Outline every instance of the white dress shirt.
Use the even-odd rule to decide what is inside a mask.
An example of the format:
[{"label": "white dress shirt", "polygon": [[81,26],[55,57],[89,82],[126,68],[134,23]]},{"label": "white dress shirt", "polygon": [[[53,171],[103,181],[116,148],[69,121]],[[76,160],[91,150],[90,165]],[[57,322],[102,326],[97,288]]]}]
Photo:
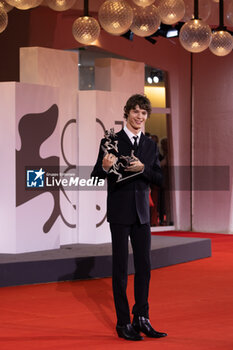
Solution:
[{"label": "white dress shirt", "polygon": [[139,133],[135,135],[136,134],[134,134],[128,129],[126,125],[124,126],[124,130],[127,135],[132,143],[133,145],[135,141],[134,137],[136,136],[138,137],[137,140],[137,145],[139,145],[139,142],[142,131],[139,131]]}]

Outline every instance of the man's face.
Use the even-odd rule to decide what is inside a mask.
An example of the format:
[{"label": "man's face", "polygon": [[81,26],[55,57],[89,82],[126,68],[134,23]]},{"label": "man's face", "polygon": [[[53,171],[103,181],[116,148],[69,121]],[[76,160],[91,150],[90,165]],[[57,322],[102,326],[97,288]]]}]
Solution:
[{"label": "man's face", "polygon": [[137,104],[135,108],[130,110],[128,115],[127,122],[127,126],[130,131],[134,133],[138,133],[143,127],[147,118],[148,113],[147,112],[146,110],[142,109],[141,109]]}]

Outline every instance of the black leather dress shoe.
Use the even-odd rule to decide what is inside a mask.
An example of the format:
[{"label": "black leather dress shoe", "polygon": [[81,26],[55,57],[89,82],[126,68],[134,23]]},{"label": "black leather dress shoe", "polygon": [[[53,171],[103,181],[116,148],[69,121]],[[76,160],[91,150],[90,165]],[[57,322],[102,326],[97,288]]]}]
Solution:
[{"label": "black leather dress shoe", "polygon": [[159,332],[153,329],[150,323],[149,319],[141,316],[134,316],[133,323],[134,324],[132,324],[136,332],[141,332],[145,334],[147,336],[153,338],[159,338],[167,336],[167,335],[168,334]]},{"label": "black leather dress shoe", "polygon": [[123,338],[127,340],[137,341],[139,340],[143,340],[143,338],[140,334],[135,331],[134,327],[130,324],[125,324],[127,325],[121,326],[117,325],[116,328],[117,333],[120,338]]}]

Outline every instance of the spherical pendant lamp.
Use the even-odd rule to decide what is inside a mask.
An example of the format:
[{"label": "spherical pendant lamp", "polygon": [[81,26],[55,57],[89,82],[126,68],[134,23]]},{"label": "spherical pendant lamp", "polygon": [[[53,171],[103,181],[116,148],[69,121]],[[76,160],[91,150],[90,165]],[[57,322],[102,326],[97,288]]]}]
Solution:
[{"label": "spherical pendant lamp", "polygon": [[56,11],[65,11],[71,8],[75,4],[76,0],[47,0],[47,6]]},{"label": "spherical pendant lamp", "polygon": [[[211,1],[209,0],[199,0],[199,18],[205,21],[209,18],[211,11]],[[185,0],[185,14],[183,18],[182,17],[182,21],[186,22],[187,21],[194,18],[194,1],[192,0]]]},{"label": "spherical pendant lamp", "polygon": [[211,43],[209,47],[211,52],[216,55],[219,56],[225,56],[232,52],[233,44],[233,39],[232,35],[228,32],[227,31],[225,26],[224,25],[224,4],[223,0],[219,0],[219,26],[216,31],[215,30],[212,34],[212,39]]},{"label": "spherical pendant lamp", "polygon": [[228,32],[223,30],[221,30],[214,32],[212,35],[212,40],[209,47],[210,51],[214,54],[218,56],[225,56],[232,52],[233,46],[233,39],[232,35]]},{"label": "spherical pendant lamp", "polygon": [[6,2],[12,6],[17,8],[21,10],[27,10],[31,8],[33,8],[39,6],[42,2],[44,0],[5,0]]},{"label": "spherical pendant lamp", "polygon": [[158,13],[160,17],[162,22],[165,24],[173,24],[181,20],[183,17],[185,13],[185,8],[184,1],[182,0],[160,0],[158,6]]},{"label": "spherical pendant lamp", "polygon": [[74,21],[72,28],[72,32],[75,39],[77,41],[82,44],[87,45],[91,44],[92,43],[96,40],[98,39],[100,32],[100,27],[98,22],[95,18],[87,16],[82,16],[84,17],[80,17]]},{"label": "spherical pendant lamp", "polygon": [[0,8],[4,9],[7,13],[8,12],[12,10],[13,8],[13,6],[9,5],[6,1],[2,0],[0,0]]},{"label": "spherical pendant lamp", "polygon": [[138,6],[144,7],[149,6],[154,3],[155,0],[131,0]]},{"label": "spherical pendant lamp", "polygon": [[98,39],[100,32],[100,26],[97,20],[89,15],[89,0],[84,0],[84,7],[83,16],[76,19],[73,24],[72,29],[72,33],[76,41],[80,43],[85,45],[89,45],[96,41]]},{"label": "spherical pendant lamp", "polygon": [[145,7],[144,8],[136,6],[133,7],[133,21],[131,27],[130,25],[130,30],[135,34],[142,37],[150,36],[158,30],[160,23],[160,17],[159,17],[157,8],[153,5]]},{"label": "spherical pendant lamp", "polygon": [[0,33],[1,33],[6,29],[8,22],[8,17],[7,13],[4,9],[0,8]]},{"label": "spherical pendant lamp", "polygon": [[107,0],[100,6],[98,14],[98,18],[100,23],[104,30],[113,35],[121,35],[127,32],[132,24],[133,18],[133,10],[127,2],[123,0]]},{"label": "spherical pendant lamp", "polygon": [[181,45],[188,51],[195,53],[201,52],[208,48],[212,38],[211,34],[211,30],[209,26],[203,21],[200,19],[192,19],[184,24],[181,29],[180,31],[179,38]]}]

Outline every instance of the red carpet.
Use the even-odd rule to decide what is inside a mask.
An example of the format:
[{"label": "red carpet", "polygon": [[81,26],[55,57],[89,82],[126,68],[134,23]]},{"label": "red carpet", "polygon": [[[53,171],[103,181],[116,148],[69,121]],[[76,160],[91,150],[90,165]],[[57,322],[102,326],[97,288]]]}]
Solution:
[{"label": "red carpet", "polygon": [[[130,342],[117,338],[115,331],[115,319],[110,278],[86,281],[69,282],[30,286],[0,288],[0,318],[1,322],[0,333],[0,350],[22,349],[26,350],[43,349],[53,350],[86,349],[129,349],[190,350],[198,349],[209,350],[233,350],[233,235],[223,235],[169,232],[160,234],[208,237],[212,239],[213,256],[210,258],[160,269],[152,271],[152,276],[150,294],[150,317],[155,329],[168,332],[168,337],[163,339],[150,339],[145,337],[144,341],[138,342]],[[128,289],[131,306],[133,302],[133,276],[130,276]]]}]

